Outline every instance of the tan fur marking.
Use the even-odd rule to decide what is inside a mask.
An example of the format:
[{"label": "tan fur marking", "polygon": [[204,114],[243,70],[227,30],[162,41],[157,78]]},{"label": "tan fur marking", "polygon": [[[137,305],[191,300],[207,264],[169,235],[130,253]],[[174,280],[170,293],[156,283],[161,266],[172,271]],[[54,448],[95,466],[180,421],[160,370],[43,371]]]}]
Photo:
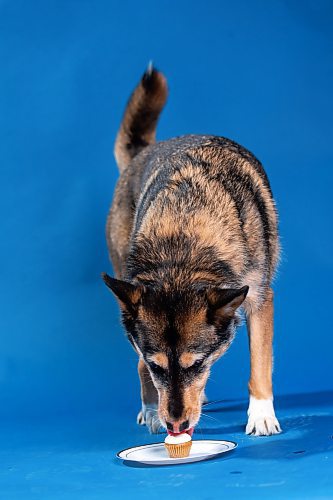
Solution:
[{"label": "tan fur marking", "polygon": [[182,353],[179,359],[180,364],[183,368],[187,368],[191,366],[197,361],[202,359],[204,354],[188,352],[183,352],[185,353]]},{"label": "tan fur marking", "polygon": [[183,397],[185,420],[189,419],[192,424],[197,422],[200,418],[202,395],[204,390],[209,376],[209,372],[207,371],[195,380],[195,382],[189,386],[184,389]]},{"label": "tan fur marking", "polygon": [[258,399],[267,399],[272,398],[272,351],[273,329],[273,292],[270,288],[265,301],[258,311],[248,314],[248,327],[250,344],[251,372],[249,383],[249,389],[250,395]]},{"label": "tan fur marking", "polygon": [[164,369],[168,369],[168,359],[166,355],[164,353],[160,352],[149,356],[149,360],[155,363]]}]

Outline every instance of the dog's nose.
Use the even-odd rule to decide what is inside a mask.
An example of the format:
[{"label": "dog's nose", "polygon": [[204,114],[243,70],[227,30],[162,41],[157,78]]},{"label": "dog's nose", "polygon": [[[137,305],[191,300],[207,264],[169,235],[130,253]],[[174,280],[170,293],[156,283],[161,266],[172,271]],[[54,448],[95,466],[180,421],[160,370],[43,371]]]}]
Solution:
[{"label": "dog's nose", "polygon": [[189,427],[189,420],[188,420],[184,421],[184,422],[180,424],[179,429],[180,433],[181,432],[185,430]]},{"label": "dog's nose", "polygon": [[185,430],[189,427],[189,420],[187,420],[180,423],[171,423],[167,421],[166,424],[168,430],[172,432],[179,433]]}]

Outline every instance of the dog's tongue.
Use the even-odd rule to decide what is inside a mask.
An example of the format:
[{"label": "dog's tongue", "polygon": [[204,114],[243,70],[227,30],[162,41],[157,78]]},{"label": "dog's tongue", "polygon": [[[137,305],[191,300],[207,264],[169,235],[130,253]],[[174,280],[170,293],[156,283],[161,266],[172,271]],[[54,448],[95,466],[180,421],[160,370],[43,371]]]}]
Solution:
[{"label": "dog's tongue", "polygon": [[193,427],[189,429],[188,430],[177,433],[175,433],[169,430],[167,430],[167,433],[172,436],[177,436],[181,434],[186,433],[190,435],[192,437],[194,431],[194,427]]}]

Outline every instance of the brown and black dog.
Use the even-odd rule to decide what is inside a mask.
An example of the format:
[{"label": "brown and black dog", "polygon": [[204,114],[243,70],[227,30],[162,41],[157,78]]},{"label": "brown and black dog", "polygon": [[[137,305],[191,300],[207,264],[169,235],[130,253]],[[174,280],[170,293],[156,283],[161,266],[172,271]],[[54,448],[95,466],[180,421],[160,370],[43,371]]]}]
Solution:
[{"label": "brown and black dog", "polygon": [[118,299],[127,336],[140,357],[138,367],[141,384],[142,409],[138,416],[138,423],[147,425],[151,432],[157,432],[161,425],[174,433],[192,429],[199,421],[205,388],[211,366],[229,348],[240,320],[239,310],[244,308],[248,327],[251,362],[249,386],[250,400],[246,433],[267,436],[281,431],[273,406],[272,381],[273,295],[271,283],[279,258],[279,242],[276,210],[269,182],[261,163],[245,148],[224,137],[191,135],[155,143],[156,124],[167,97],[167,84],[164,75],[150,67],[145,73],[129,100],[115,144],[115,154],[120,173],[107,223],[107,241],[116,279],[103,273],[103,279]]}]

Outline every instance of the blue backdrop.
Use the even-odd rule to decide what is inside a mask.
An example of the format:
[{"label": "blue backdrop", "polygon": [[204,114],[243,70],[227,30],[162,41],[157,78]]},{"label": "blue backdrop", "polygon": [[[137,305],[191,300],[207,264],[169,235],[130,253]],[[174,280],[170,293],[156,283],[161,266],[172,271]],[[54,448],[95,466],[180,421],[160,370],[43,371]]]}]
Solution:
[{"label": "blue backdrop", "polygon": [[[333,343],[329,318],[332,276],[332,104],[333,70],[332,2],[323,0],[225,1],[195,2],[189,0],[136,2],[55,0],[46,1],[0,1],[0,39],[1,277],[0,416],[16,418],[126,408],[135,416],[139,403],[139,387],[136,374],[136,356],[122,334],[117,306],[100,279],[100,271],[111,271],[104,236],[105,221],[117,176],[112,146],[127,98],[150,60],[168,76],[171,95],[157,131],[160,140],[184,133],[209,133],[231,137],[255,153],[267,169],[280,213],[283,256],[276,282],[275,393],[280,394],[333,389],[331,366]],[[215,367],[207,390],[211,398],[245,396],[249,368],[246,332],[243,327],[229,353]]]}]

